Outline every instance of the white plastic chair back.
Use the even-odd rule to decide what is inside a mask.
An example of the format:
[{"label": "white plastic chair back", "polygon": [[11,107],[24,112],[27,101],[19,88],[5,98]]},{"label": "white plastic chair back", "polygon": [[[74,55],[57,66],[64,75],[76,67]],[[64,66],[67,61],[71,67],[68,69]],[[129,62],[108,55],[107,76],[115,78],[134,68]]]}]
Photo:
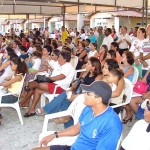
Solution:
[{"label": "white plastic chair back", "polygon": [[115,108],[126,105],[127,104],[129,104],[132,96],[133,90],[133,86],[130,80],[126,78],[124,78],[125,82],[125,84],[124,93],[126,97],[125,102],[122,103],[117,105],[112,106],[112,108]]},{"label": "white plastic chair back", "polygon": [[72,56],[71,59],[71,63],[74,68],[76,68],[76,67],[78,63],[78,57],[76,56]]},{"label": "white plastic chair back", "polygon": [[133,86],[135,84],[136,84],[137,81],[139,76],[139,72],[137,68],[136,67],[132,67],[134,68],[134,75],[132,81]]},{"label": "white plastic chair back", "polygon": [[77,96],[71,104],[68,109],[71,113],[71,115],[74,121],[74,123],[75,125],[78,121],[80,115],[85,106],[84,103],[84,94],[80,94],[82,95]]}]

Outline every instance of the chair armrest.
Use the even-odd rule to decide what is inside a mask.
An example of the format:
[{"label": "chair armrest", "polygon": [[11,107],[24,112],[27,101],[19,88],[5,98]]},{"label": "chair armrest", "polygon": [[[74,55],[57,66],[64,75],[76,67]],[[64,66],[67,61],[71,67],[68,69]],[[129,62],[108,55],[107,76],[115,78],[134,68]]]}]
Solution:
[{"label": "chair armrest", "polygon": [[129,102],[125,102],[123,103],[111,106],[113,108],[115,108],[123,106],[129,104]]},{"label": "chair armrest", "polygon": [[49,114],[45,115],[44,124],[43,123],[43,128],[42,132],[46,132],[47,130],[48,125],[48,121],[51,119],[62,117],[71,115],[71,114],[70,110],[66,110],[66,111],[59,112],[57,113]]},{"label": "chair armrest", "polygon": [[74,81],[77,77],[77,73],[86,71],[86,69],[78,69],[80,70],[75,70]]}]

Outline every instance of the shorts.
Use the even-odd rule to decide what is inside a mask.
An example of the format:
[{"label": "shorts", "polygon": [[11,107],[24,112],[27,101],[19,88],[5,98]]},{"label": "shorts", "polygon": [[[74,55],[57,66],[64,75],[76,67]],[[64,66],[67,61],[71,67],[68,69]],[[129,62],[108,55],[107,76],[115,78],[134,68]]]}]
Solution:
[{"label": "shorts", "polygon": [[52,145],[51,147],[50,145],[50,150],[70,150],[72,148],[70,146],[64,145]]},{"label": "shorts", "polygon": [[[52,83],[48,83],[48,90],[51,95],[52,93],[53,95],[54,91],[56,84]],[[60,94],[65,90],[61,88],[62,87],[57,87],[56,94]]]}]

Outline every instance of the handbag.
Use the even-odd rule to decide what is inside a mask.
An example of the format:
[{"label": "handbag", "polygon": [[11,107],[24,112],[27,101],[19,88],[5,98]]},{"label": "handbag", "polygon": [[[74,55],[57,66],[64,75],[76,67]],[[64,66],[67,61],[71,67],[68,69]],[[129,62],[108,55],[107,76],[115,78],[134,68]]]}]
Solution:
[{"label": "handbag", "polygon": [[137,82],[133,88],[133,91],[137,93],[142,94],[146,93],[148,89],[148,86],[146,82],[138,81]]},{"label": "handbag", "polygon": [[52,81],[49,77],[47,77],[44,75],[37,75],[36,79],[37,78],[35,81],[39,83],[47,82],[52,83],[53,83],[53,79]]},{"label": "handbag", "polygon": [[84,78],[81,78],[77,80],[77,85],[74,91],[73,90],[73,94],[81,94],[82,92],[81,84],[84,84]]}]

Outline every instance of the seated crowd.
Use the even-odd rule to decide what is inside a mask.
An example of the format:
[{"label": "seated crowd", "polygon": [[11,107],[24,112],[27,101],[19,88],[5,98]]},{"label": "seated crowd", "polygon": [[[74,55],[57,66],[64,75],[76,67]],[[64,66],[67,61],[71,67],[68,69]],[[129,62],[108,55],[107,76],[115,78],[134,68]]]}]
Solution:
[{"label": "seated crowd", "polygon": [[[66,136],[72,136],[79,135],[75,142],[71,147],[58,145],[47,147],[36,148],[33,150],[54,150],[59,149],[64,150],[73,149],[71,150],[84,149],[96,149],[94,150],[104,149],[115,150],[116,148],[122,132],[122,123],[125,124],[129,121],[132,121],[133,115],[138,119],[143,119],[150,110],[146,110],[145,115],[144,112],[145,107],[140,106],[145,99],[150,99],[149,87],[146,92],[139,96],[132,98],[129,104],[125,106],[126,114],[121,123],[118,115],[123,107],[118,107],[113,109],[110,106],[121,104],[125,98],[125,78],[133,82],[135,74],[135,68],[138,69],[139,77],[138,79],[143,82],[147,82],[148,87],[150,84],[150,72],[149,68],[150,50],[150,25],[148,25],[146,29],[142,27],[138,28],[135,26],[133,34],[129,36],[127,33],[127,29],[125,26],[121,27],[119,36],[117,36],[113,28],[106,28],[104,31],[102,27],[99,27],[97,31],[92,29],[86,35],[84,29],[81,29],[81,33],[73,31],[69,33],[63,26],[61,40],[57,38],[53,39],[34,33],[31,31],[26,35],[21,32],[20,36],[13,35],[0,36],[1,57],[0,58],[0,86],[3,91],[13,92],[17,91],[24,75],[25,75],[24,85],[22,90],[21,99],[19,103],[21,108],[29,108],[27,112],[23,115],[26,118],[36,115],[57,113],[56,112],[67,110],[76,97],[85,92],[85,98],[84,103],[86,106],[83,110],[79,118],[79,121],[75,126],[72,118],[69,116],[56,119],[55,121],[63,123],[66,129],[57,133],[48,136],[42,139],[41,145],[46,147],[48,143],[55,138]],[[43,107],[37,108],[37,105],[41,97],[45,93],[54,94],[54,91],[57,96],[55,97]],[[11,95],[2,97],[1,103],[14,103],[18,100],[15,95]],[[122,143],[122,149],[128,149],[125,144],[127,140]],[[76,70],[80,69],[85,70],[76,74]],[[3,117],[0,112],[0,124]],[[149,115],[146,120],[146,121],[150,123]],[[74,81],[74,76],[76,75],[78,79]],[[78,59],[76,64],[76,58]]]}]

